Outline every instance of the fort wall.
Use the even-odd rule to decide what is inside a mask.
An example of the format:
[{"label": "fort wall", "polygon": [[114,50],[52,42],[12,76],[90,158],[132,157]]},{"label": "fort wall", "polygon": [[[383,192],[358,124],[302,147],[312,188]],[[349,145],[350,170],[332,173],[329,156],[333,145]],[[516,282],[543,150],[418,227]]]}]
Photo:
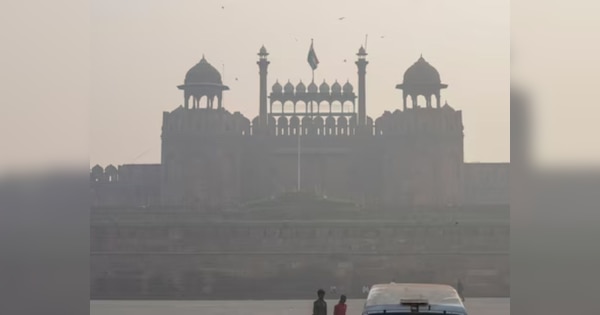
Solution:
[{"label": "fort wall", "polygon": [[168,216],[131,214],[120,214],[95,214],[92,218],[92,269],[92,294],[94,298],[297,298],[310,297],[315,288],[335,286],[353,297],[362,297],[362,286],[380,282],[437,282],[454,284],[460,276],[471,296],[508,296],[509,264],[509,224],[506,213],[496,218],[459,213],[435,220],[425,217],[397,220],[359,220],[348,213],[343,219],[301,220],[296,217],[289,220],[269,220],[255,214],[252,220],[244,219],[235,220],[198,217],[192,213]]}]

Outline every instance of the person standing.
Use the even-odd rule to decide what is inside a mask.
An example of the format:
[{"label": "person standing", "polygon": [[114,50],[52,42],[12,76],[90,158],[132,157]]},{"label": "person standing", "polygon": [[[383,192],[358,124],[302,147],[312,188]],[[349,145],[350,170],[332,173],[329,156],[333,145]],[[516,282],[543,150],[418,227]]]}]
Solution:
[{"label": "person standing", "polygon": [[313,306],[313,315],[327,315],[327,304],[324,299],[325,293],[324,289],[319,289],[317,293],[318,297],[318,299],[314,301]]},{"label": "person standing", "polygon": [[334,314],[332,315],[346,315],[347,305],[345,304],[346,302],[346,297],[345,295],[341,295],[339,302],[334,308]]},{"label": "person standing", "polygon": [[458,279],[457,284],[457,292],[462,301],[464,302],[465,299],[463,293],[464,288],[462,283],[460,279]]}]

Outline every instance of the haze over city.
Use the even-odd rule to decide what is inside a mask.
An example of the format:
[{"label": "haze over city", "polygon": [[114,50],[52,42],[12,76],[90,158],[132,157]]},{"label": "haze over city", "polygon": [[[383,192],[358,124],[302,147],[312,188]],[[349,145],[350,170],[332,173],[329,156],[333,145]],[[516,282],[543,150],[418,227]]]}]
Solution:
[{"label": "haze over city", "polygon": [[[442,81],[450,86],[442,92],[441,102],[463,111],[466,162],[505,162],[509,160],[509,77],[510,71],[508,3],[503,1],[480,2],[476,1],[443,2],[393,1],[377,4],[311,1],[300,3],[291,11],[289,5],[277,1],[249,2],[219,1],[178,1],[169,4],[157,1],[129,2],[104,1],[92,3],[92,70],[91,145],[90,164],[160,163],[160,128],[163,111],[170,111],[183,103],[182,93],[175,86],[182,84],[186,71],[197,63],[203,56],[222,73],[224,82],[231,90],[224,93],[223,107],[232,112],[239,111],[251,119],[258,114],[258,68],[256,64],[258,49],[264,44],[270,54],[268,86],[278,81],[283,84],[290,79],[295,85],[300,80],[309,84],[312,72],[306,60],[311,38],[320,61],[314,80],[318,85],[325,79],[331,85],[336,79],[343,84],[347,80],[356,85],[356,53],[361,45],[366,45],[369,63],[367,70],[367,115],[376,118],[384,112],[402,108],[402,93],[394,87],[402,81],[403,72],[422,55],[440,72]],[[469,6],[476,15],[466,10]]]}]

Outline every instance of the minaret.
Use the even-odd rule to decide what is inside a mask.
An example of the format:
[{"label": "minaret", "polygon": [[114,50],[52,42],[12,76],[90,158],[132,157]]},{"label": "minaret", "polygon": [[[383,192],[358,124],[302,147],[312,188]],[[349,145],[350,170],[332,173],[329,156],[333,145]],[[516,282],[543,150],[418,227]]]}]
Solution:
[{"label": "minaret", "polygon": [[259,67],[260,82],[259,110],[259,121],[261,128],[265,128],[267,125],[268,117],[267,108],[268,104],[267,99],[267,69],[270,62],[267,59],[268,53],[266,49],[263,44],[258,54],[259,60],[257,63]]},{"label": "minaret", "polygon": [[358,120],[357,125],[362,126],[366,125],[366,84],[365,80],[366,74],[366,67],[368,63],[366,60],[367,53],[363,46],[361,46],[358,53],[357,52],[358,59],[356,62],[358,69]]}]

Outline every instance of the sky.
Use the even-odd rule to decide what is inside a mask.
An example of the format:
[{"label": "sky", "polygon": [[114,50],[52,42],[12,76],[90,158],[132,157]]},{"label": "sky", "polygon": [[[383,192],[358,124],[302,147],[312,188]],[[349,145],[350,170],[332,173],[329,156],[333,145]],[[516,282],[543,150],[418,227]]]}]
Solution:
[{"label": "sky", "polygon": [[224,81],[231,89],[224,94],[224,107],[231,112],[239,111],[251,119],[258,114],[258,79],[257,52],[263,44],[269,52],[268,87],[277,81],[310,82],[311,70],[306,60],[311,38],[320,62],[314,79],[318,84],[324,80],[357,83],[356,52],[366,42],[369,64],[367,68],[367,114],[375,119],[386,110],[393,111],[402,107],[401,91],[394,86],[401,83],[404,71],[418,59],[420,54],[439,71],[443,82],[450,86],[442,92],[442,101],[463,112],[466,161],[509,162],[510,149],[509,136],[510,26],[508,1],[491,0],[427,1],[313,1],[291,2],[270,0],[258,1],[206,0],[202,1],[105,0],[91,2],[91,125],[90,164],[160,163],[161,112],[173,110],[183,102],[183,93],[175,87],[182,83],[186,72],[205,55],[207,61],[221,71]]},{"label": "sky", "polygon": [[[161,1],[155,0],[30,1],[7,0],[0,3],[0,69],[0,144],[0,171],[77,165],[82,166],[135,163],[160,163],[161,113],[172,110],[183,102],[182,92],[175,87],[182,84],[186,72],[204,56],[223,73],[224,83],[232,88],[224,95],[224,107],[230,111],[239,111],[251,119],[258,111],[258,78],[257,53],[262,44],[268,49],[270,61],[268,83],[303,80],[310,81],[311,70],[306,60],[311,38],[320,61],[315,77],[317,82],[324,80],[357,83],[356,53],[368,34],[367,113],[373,118],[402,107],[401,91],[394,88],[402,81],[404,71],[418,59],[420,54],[440,71],[442,81],[450,86],[442,92],[442,101],[463,112],[465,138],[465,160],[486,162],[509,161],[509,138],[510,22],[509,2],[505,0],[474,0],[312,1],[292,2],[288,1],[184,0]],[[553,153],[566,153],[555,148]]]}]

